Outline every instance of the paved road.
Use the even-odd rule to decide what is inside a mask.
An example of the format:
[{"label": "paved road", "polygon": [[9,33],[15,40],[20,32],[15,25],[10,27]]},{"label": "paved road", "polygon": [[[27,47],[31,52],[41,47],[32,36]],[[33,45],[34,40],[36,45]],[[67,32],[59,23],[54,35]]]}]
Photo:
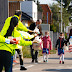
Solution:
[{"label": "paved road", "polygon": [[[24,60],[24,64],[25,66],[28,70],[24,72],[72,72],[72,54],[70,53],[66,53],[65,56],[65,64],[63,65],[64,64],[59,64],[59,59],[57,55],[58,54],[53,54],[49,56],[49,60],[48,63],[43,63],[42,57],[39,57],[39,63],[37,64],[34,63],[34,64],[31,63],[31,59],[25,58]],[[20,68],[19,63],[17,66],[16,64],[13,68],[13,72],[23,72],[18,69],[20,69],[19,66]]]}]

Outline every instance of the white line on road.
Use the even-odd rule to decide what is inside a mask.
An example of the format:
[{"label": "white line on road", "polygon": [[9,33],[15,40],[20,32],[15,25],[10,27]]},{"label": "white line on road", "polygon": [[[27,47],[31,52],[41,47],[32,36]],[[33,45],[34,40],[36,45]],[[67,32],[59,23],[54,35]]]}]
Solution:
[{"label": "white line on road", "polygon": [[29,65],[31,66],[27,66],[26,68],[30,68],[34,66],[35,65]]},{"label": "white line on road", "polygon": [[[36,65],[29,65],[31,66],[27,66],[26,68],[30,68]],[[16,70],[21,69],[19,68],[14,68],[13,71]],[[38,62],[42,62],[42,58],[41,61]],[[39,63],[34,63],[37,64]]]},{"label": "white line on road", "polygon": [[[30,68],[34,66],[35,65],[29,65],[31,66],[27,66],[26,68]],[[14,68],[13,71],[16,70],[21,69],[19,68]]]},{"label": "white line on road", "polygon": [[13,71],[16,70],[21,69],[19,68],[14,68]]}]

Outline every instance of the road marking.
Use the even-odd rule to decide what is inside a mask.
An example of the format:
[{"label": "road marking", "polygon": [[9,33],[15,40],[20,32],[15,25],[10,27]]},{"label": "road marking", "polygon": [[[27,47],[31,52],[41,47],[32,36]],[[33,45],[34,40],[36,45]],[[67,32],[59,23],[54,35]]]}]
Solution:
[{"label": "road marking", "polygon": [[31,66],[27,66],[26,68],[30,68],[34,66],[35,65],[29,65]]},{"label": "road marking", "polygon": [[[26,68],[30,68],[36,65],[31,65],[26,67]],[[14,68],[13,71],[16,70],[21,69],[19,68]],[[38,62],[42,62],[43,61],[41,57],[41,60]],[[37,63],[36,63],[34,64],[39,64]]]},{"label": "road marking", "polygon": [[[26,68],[30,68],[34,66],[35,65],[29,65],[31,66],[27,66]],[[21,68],[15,68],[12,70],[17,70]]]},{"label": "road marking", "polygon": [[12,70],[17,70],[21,68],[15,68]]},{"label": "road marking", "polygon": [[38,61],[41,62],[43,61]]}]

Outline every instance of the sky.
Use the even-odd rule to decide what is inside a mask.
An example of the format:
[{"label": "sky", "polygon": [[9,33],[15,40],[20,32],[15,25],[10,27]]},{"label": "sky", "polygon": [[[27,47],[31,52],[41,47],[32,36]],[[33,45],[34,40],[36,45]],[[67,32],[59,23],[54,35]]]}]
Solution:
[{"label": "sky", "polygon": [[52,0],[40,0],[38,1],[42,4],[49,4],[47,5],[54,3],[58,3],[56,1]]}]

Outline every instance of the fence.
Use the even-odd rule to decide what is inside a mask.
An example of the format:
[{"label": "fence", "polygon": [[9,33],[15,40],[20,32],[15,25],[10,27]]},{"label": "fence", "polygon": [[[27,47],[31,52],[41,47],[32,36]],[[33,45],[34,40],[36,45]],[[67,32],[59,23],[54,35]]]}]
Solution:
[{"label": "fence", "polygon": [[56,42],[59,37],[59,33],[58,32],[54,32],[53,35],[53,46],[55,49]]}]

